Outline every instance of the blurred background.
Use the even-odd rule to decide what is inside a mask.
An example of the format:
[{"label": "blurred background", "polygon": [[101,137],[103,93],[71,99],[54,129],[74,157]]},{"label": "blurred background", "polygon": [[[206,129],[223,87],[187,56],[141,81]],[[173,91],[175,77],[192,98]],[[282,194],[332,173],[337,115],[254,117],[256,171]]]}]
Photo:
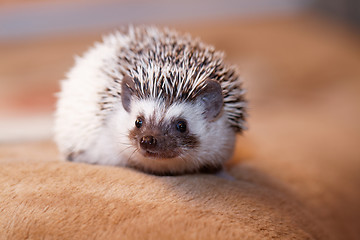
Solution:
[{"label": "blurred background", "polygon": [[248,88],[252,108],[257,105],[268,104],[270,100],[282,101],[278,96],[287,95],[292,100],[310,101],[314,98],[319,98],[325,87],[328,88],[346,85],[344,81],[349,82],[359,80],[359,53],[358,28],[360,24],[360,2],[355,0],[269,0],[248,1],[244,0],[204,1],[169,1],[161,0],[153,1],[77,0],[73,1],[19,0],[0,0],[0,143],[51,138],[51,117],[48,113],[54,110],[54,92],[59,90],[58,82],[73,63],[73,56],[80,54],[103,35],[119,26],[127,24],[153,24],[173,27],[183,32],[188,32],[226,52],[229,61],[238,65],[241,70]]},{"label": "blurred background", "polygon": [[360,22],[360,3],[355,0],[270,0],[248,1],[244,0],[206,1],[168,1],[162,0],[152,1],[78,0],[74,1],[18,0],[0,0],[0,143],[51,138],[51,117],[48,113],[54,110],[54,92],[59,90],[58,82],[73,63],[73,56],[80,54],[103,35],[124,24],[152,24],[173,27],[183,32],[188,32],[226,52],[229,62],[234,62],[242,71],[249,93],[252,106],[258,105],[259,101],[269,102],[270,95],[276,96],[274,101],[282,101],[278,94],[291,96],[291,100],[311,101],[314,97],[319,98],[325,87],[329,88],[347,81],[355,81],[359,79],[359,44],[357,32]]},{"label": "blurred background", "polygon": [[[56,99],[54,95],[59,89],[59,81],[73,64],[73,57],[81,54],[103,35],[124,24],[153,24],[172,27],[182,32],[188,32],[226,53],[228,62],[236,64],[241,71],[249,102],[249,131],[239,138],[233,162],[243,162],[242,167],[232,174],[251,182],[254,177],[249,168],[255,168],[274,179],[288,183],[288,188],[314,210],[314,214],[324,226],[334,232],[335,239],[360,239],[360,68],[360,0],[228,0],[218,1],[212,0],[156,1],[74,0],[51,1],[39,0],[0,0],[0,157],[14,158],[54,158],[57,149],[51,141],[52,116]],[[28,143],[15,148],[13,144]],[[40,145],[30,145],[40,140]]]}]

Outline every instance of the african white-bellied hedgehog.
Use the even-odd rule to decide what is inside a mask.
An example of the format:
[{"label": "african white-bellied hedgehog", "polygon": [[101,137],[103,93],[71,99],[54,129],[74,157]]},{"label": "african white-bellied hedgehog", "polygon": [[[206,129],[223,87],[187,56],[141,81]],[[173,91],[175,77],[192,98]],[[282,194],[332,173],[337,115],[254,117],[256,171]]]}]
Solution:
[{"label": "african white-bellied hedgehog", "polygon": [[55,139],[60,150],[69,161],[132,167],[147,172],[157,174],[177,174],[199,172],[215,172],[221,169],[224,162],[232,156],[235,140],[235,133],[243,131],[246,111],[246,102],[239,76],[235,68],[224,63],[224,54],[198,40],[167,29],[161,29],[154,27],[129,27],[105,37],[102,43],[97,43],[81,57],[76,59],[76,63],[61,83],[61,91],[58,96],[55,126]]}]

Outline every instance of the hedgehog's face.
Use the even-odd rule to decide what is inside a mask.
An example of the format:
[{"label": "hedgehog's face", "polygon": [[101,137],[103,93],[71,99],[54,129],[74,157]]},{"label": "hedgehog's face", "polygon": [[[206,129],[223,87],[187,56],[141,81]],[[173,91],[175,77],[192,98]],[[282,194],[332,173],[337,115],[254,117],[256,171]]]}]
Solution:
[{"label": "hedgehog's face", "polygon": [[136,147],[137,151],[141,158],[149,158],[145,161],[155,161],[160,159],[166,161],[173,161],[170,159],[181,158],[186,151],[194,151],[199,145],[199,137],[193,129],[196,126],[193,121],[184,110],[189,109],[190,106],[185,106],[188,104],[179,104],[168,106],[166,106],[162,101],[148,99],[134,102],[135,107],[131,112],[131,118],[133,121],[133,126],[129,132],[128,137],[132,144]]},{"label": "hedgehog's face", "polygon": [[221,168],[223,162],[229,158],[232,152],[234,139],[234,133],[227,123],[226,115],[222,114],[223,102],[220,85],[212,80],[207,85],[199,94],[197,98],[191,101],[187,101],[168,104],[161,99],[155,99],[151,98],[143,99],[124,95],[132,91],[123,90],[122,101],[124,109],[128,112],[130,119],[126,124],[126,132],[123,133],[129,146],[125,154],[128,160],[126,164],[145,171],[160,174],[173,174],[206,170],[216,170]]},{"label": "hedgehog's face", "polygon": [[174,158],[180,156],[184,148],[189,149],[193,149],[197,147],[199,143],[198,137],[188,130],[188,122],[183,115],[175,115],[171,114],[171,108],[170,112],[166,111],[156,111],[156,107],[162,108],[161,104],[156,104],[156,102],[150,101],[148,103],[144,102],[138,102],[139,105],[147,106],[154,111],[150,112],[143,109],[137,112],[137,116],[133,128],[129,133],[129,137],[132,142],[137,148],[140,154],[141,154],[145,157],[159,159],[163,159]]}]

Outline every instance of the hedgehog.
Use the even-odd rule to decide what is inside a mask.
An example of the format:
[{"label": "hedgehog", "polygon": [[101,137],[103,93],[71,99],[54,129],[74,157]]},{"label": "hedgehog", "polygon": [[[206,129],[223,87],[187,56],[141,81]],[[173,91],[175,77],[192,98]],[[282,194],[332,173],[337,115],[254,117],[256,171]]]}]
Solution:
[{"label": "hedgehog", "polygon": [[196,173],[215,173],[222,170],[225,162],[232,157],[237,133],[241,133],[245,129],[246,107],[245,92],[237,68],[224,62],[224,53],[188,34],[181,34],[173,30],[151,26],[128,26],[104,37],[80,57],[75,57],[75,65],[61,82],[61,89],[58,95],[55,117],[55,140],[63,157],[69,161],[103,165],[124,166],[157,175],[174,175]]}]

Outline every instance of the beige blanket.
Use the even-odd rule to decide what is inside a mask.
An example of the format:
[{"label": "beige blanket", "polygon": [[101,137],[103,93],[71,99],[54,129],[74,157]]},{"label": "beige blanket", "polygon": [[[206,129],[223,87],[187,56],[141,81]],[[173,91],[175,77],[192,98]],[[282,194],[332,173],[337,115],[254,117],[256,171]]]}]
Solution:
[{"label": "beige blanket", "polygon": [[51,162],[31,160],[32,161],[2,161],[0,173],[1,202],[0,211],[0,225],[1,239],[40,239],[44,237],[52,239],[250,239],[265,239],[270,238],[297,239],[324,238],[323,227],[314,219],[314,215],[291,194],[270,182],[256,170],[243,167],[232,169],[240,176],[239,180],[229,181],[213,175],[193,175],[177,177],[157,177],[127,169],[68,163],[55,161]]}]

